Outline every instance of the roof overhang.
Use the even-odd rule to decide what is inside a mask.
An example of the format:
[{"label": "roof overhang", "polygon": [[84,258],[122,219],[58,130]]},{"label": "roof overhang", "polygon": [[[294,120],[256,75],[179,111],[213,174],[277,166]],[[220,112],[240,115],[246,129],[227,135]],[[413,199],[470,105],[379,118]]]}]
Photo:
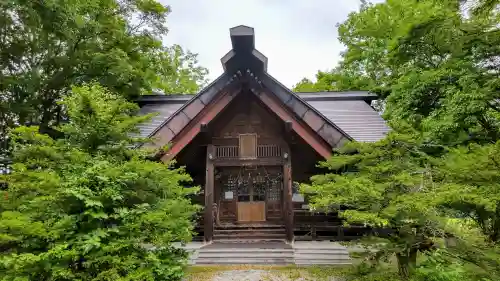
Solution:
[{"label": "roof overhang", "polygon": [[224,70],[227,73],[235,73],[239,71],[242,73],[248,69],[255,73],[267,72],[267,65],[268,59],[261,53],[255,49],[255,37],[253,28],[241,25],[230,29],[230,36],[232,45],[232,49],[220,59]]}]

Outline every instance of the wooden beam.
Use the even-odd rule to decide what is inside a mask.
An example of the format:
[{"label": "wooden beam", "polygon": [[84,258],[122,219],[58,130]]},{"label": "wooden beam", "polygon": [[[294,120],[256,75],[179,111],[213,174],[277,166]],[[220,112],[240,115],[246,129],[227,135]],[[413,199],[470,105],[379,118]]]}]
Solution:
[{"label": "wooden beam", "polygon": [[276,114],[277,114],[279,118],[286,122],[290,122],[293,130],[320,155],[326,159],[328,159],[332,154],[332,150],[330,146],[325,142],[321,139],[319,135],[311,129],[305,124],[303,124],[295,119],[292,113],[285,109],[283,105],[270,96],[270,94],[264,91],[256,95],[256,96]]},{"label": "wooden beam", "polygon": [[209,155],[213,155],[214,151],[214,145],[207,145],[206,162],[206,166],[205,191],[204,193],[205,197],[204,220],[204,239],[206,243],[212,242],[213,237],[213,233],[214,219],[213,214],[214,192],[214,165],[212,159]]},{"label": "wooden beam", "polygon": [[230,166],[228,167],[237,166],[278,166],[283,165],[284,160],[280,157],[275,157],[271,158],[267,158],[249,159],[214,159],[214,166],[219,167]]},{"label": "wooden beam", "polygon": [[205,123],[201,123],[200,126],[200,132],[208,132],[208,125]]},{"label": "wooden beam", "polygon": [[178,135],[176,135],[172,141],[172,145],[165,155],[160,158],[163,162],[167,162],[174,158],[179,152],[193,140],[200,131],[202,127],[201,124],[207,124],[211,121],[233,100],[236,95],[231,93],[235,90],[230,91],[226,91],[221,94],[218,98],[216,98],[208,105],[193,119],[189,123]]},{"label": "wooden beam", "polygon": [[290,155],[289,154],[287,161],[283,167],[283,173],[284,195],[284,208],[285,214],[284,214],[286,234],[286,238],[288,242],[293,242],[294,236],[294,231],[293,220],[294,214],[293,210],[292,193],[292,167],[290,159]]}]

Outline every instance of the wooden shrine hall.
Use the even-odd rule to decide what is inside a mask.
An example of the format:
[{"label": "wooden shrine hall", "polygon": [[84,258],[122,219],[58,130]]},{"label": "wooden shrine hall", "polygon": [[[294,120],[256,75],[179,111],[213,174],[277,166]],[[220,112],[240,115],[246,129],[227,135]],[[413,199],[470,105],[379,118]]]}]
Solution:
[{"label": "wooden shrine hall", "polygon": [[176,160],[176,164],[184,166],[196,185],[202,186],[202,192],[194,200],[205,207],[197,226],[197,231],[208,242],[213,240],[278,239],[292,241],[296,239],[340,239],[358,235],[340,227],[341,223],[335,214],[314,213],[309,210],[306,199],[297,190],[298,183],[308,182],[311,176],[322,172],[317,167],[317,162],[328,158],[332,153],[332,149],[342,146],[346,141],[378,141],[390,130],[371,104],[377,97],[371,93],[358,91],[346,92],[294,93],[274,79],[267,71],[268,59],[255,48],[254,28],[239,26],[230,29],[232,48],[221,60],[225,72],[197,95],[165,95],[158,93],[141,97],[138,101],[142,114],[157,112],[157,116],[148,123],[140,126],[141,136],[153,138],[155,147],[169,146],[168,151],[161,157],[162,161]]}]

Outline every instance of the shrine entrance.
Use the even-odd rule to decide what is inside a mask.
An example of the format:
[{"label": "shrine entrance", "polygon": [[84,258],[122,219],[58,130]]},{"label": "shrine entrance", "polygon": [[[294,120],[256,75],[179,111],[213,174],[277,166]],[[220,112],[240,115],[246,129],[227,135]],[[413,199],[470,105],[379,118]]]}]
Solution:
[{"label": "shrine entrance", "polygon": [[249,223],[270,222],[274,221],[278,222],[282,221],[283,191],[282,167],[278,166],[242,166],[240,167],[220,167],[216,168],[215,182],[216,198],[218,221],[221,223]]}]

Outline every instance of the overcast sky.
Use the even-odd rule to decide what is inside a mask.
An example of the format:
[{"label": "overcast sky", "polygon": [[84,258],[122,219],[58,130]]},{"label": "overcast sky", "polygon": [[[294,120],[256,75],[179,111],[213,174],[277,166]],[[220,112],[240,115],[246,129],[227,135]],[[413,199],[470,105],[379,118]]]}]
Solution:
[{"label": "overcast sky", "polygon": [[209,77],[211,81],[222,73],[220,58],[231,49],[229,34],[229,28],[239,25],[246,25],[254,28],[256,49],[268,57],[268,73],[290,88],[304,77],[313,78],[317,71],[330,69],[337,65],[339,54],[344,48],[338,41],[336,24],[345,20],[350,12],[358,10],[360,4],[359,0],[209,0],[159,0],[163,3],[171,6],[172,12],[168,18],[168,26],[170,31],[165,40],[166,44],[179,44],[184,48],[199,54],[199,60],[201,65],[209,69]]}]

